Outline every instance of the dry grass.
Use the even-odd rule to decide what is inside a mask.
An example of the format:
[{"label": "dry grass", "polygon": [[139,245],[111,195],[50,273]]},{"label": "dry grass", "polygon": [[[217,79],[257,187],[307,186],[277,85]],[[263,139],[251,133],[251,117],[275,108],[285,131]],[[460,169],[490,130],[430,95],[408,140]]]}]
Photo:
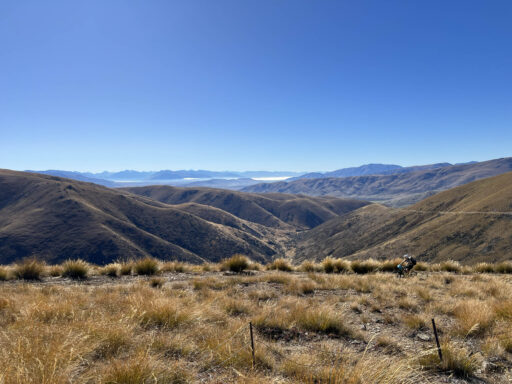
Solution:
[{"label": "dry grass", "polygon": [[[189,271],[191,268],[186,264],[182,262],[177,261],[173,261],[171,262],[167,262],[162,264],[160,268],[161,273],[162,272],[174,272],[181,273]],[[208,264],[204,264],[203,267],[203,271],[209,271],[211,266]]]},{"label": "dry grass", "polygon": [[9,279],[11,274],[8,268],[0,266],[0,281],[5,281]]},{"label": "dry grass", "polygon": [[103,275],[115,278],[120,276],[121,274],[121,265],[117,263],[112,263],[100,268],[99,272],[102,276]]},{"label": "dry grass", "polygon": [[[489,383],[500,383],[510,379],[507,369],[497,370],[496,361],[504,367],[512,365],[512,283],[510,276],[498,274],[496,264],[493,271],[469,274],[442,271],[425,273],[399,280],[389,272],[396,261],[356,263],[333,259],[321,264],[304,263],[297,269],[305,272],[286,273],[280,270],[258,271],[250,275],[220,274],[218,265],[210,265],[206,268],[182,265],[189,273],[181,274],[179,264],[155,262],[159,277],[132,276],[113,279],[110,275],[121,276],[123,267],[129,266],[137,275],[136,263],[118,263],[99,268],[87,265],[90,278],[84,285],[58,277],[48,278],[49,266],[36,283],[8,279],[15,266],[1,267],[6,277],[0,284],[0,383],[84,384],[127,383],[338,383],[425,383],[450,381],[450,375],[458,377],[461,383],[476,376]],[[439,362],[433,339],[430,318],[435,318],[443,345],[443,362]],[[253,322],[256,347],[256,366],[253,371],[248,322]],[[337,262],[354,267],[354,271],[339,273]],[[332,263],[332,273],[324,273],[325,263]],[[58,266],[64,274],[66,265]]]},{"label": "dry grass", "polygon": [[34,258],[29,258],[15,265],[13,269],[13,276],[18,279],[31,280],[40,280],[45,270],[46,266],[45,264],[41,262]]},{"label": "dry grass", "polygon": [[68,260],[62,264],[62,276],[67,277],[73,279],[86,279],[88,276],[90,268],[89,264],[82,260]]},{"label": "dry grass", "polygon": [[248,258],[246,256],[237,254],[239,255],[235,255],[228,259],[223,260],[221,264],[221,270],[225,271],[229,271],[237,273],[241,273],[249,267],[250,262]]},{"label": "dry grass", "polygon": [[481,365],[477,355],[471,354],[469,350],[463,346],[459,346],[454,343],[446,342],[441,345],[443,356],[442,362],[439,361],[438,353],[436,349],[432,349],[429,353],[420,357],[419,362],[422,368],[428,370],[437,370],[451,374],[452,374],[458,377],[467,378],[473,377]]},{"label": "dry grass", "polygon": [[138,260],[133,263],[133,267],[132,269],[135,274],[140,275],[154,275],[158,273],[159,271],[159,262],[155,259],[148,257]]},{"label": "dry grass", "polygon": [[267,269],[270,270],[276,270],[280,271],[289,272],[293,270],[292,266],[288,260],[282,258],[278,258],[271,263],[267,265]]}]

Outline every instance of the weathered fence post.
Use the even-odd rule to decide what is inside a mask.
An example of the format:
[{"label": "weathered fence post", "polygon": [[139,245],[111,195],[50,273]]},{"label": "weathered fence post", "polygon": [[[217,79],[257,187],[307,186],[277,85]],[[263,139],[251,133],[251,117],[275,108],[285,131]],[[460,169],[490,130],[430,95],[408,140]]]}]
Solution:
[{"label": "weathered fence post", "polygon": [[255,350],[254,346],[253,329],[252,322],[249,322],[250,334],[251,341],[252,359],[252,367],[254,370],[255,364]]},{"label": "weathered fence post", "polygon": [[439,357],[441,362],[442,362],[442,353],[439,341],[438,336],[437,330],[434,318],[432,318],[433,331],[434,331],[435,338],[438,350]]}]

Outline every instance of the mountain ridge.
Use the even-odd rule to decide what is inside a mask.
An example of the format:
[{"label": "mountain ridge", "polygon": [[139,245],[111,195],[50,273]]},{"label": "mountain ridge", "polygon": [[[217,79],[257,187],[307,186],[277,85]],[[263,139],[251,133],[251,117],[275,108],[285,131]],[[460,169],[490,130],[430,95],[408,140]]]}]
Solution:
[{"label": "mountain ridge", "polygon": [[240,191],[255,193],[286,193],[303,194],[313,196],[332,196],[348,198],[358,198],[371,201],[384,203],[393,206],[402,206],[415,203],[435,193],[461,185],[476,180],[512,171],[512,158],[509,157],[482,162],[462,164],[423,170],[385,175],[373,175],[338,178],[301,179],[288,182],[264,183],[244,188]]}]

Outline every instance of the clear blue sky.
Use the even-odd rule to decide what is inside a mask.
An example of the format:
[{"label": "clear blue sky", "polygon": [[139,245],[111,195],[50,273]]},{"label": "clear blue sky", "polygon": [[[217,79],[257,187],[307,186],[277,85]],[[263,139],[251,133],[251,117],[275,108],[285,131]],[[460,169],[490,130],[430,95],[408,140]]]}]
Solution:
[{"label": "clear blue sky", "polygon": [[328,170],[374,162],[408,165],[490,159],[512,155],[512,1],[431,0],[319,1],[280,0],[130,1],[125,0],[47,1],[4,0],[0,2],[0,168],[85,170],[232,169],[298,170],[303,171]]}]

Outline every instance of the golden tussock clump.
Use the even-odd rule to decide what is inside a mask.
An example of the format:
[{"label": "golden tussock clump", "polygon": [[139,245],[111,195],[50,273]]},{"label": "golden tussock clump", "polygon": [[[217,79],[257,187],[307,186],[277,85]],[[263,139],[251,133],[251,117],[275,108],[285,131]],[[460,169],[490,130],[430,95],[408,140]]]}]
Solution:
[{"label": "golden tussock clump", "polygon": [[[277,268],[244,274],[222,273],[218,264],[209,264],[207,268],[182,264],[187,273],[180,272],[181,265],[151,260],[115,263],[102,267],[92,266],[82,261],[70,261],[58,266],[45,266],[38,280],[13,280],[16,265],[0,268],[6,275],[0,285],[0,384],[60,384],[153,383],[236,382],[269,384],[280,378],[292,384],[307,383],[427,383],[449,381],[450,375],[465,379],[484,376],[489,382],[498,382],[508,367],[512,347],[512,279],[481,264],[468,274],[441,270],[440,266],[400,279],[388,272],[397,260],[356,262],[332,259],[319,263],[305,262],[292,273]],[[431,318],[436,321],[442,345],[443,362],[439,361],[432,331]],[[255,365],[253,370],[249,323],[252,323],[255,346]],[[84,276],[89,276],[81,285],[63,276]],[[350,272],[339,272],[338,261],[350,266]],[[134,275],[123,276],[122,269],[127,267]],[[60,272],[49,278],[53,267]],[[138,275],[149,269],[155,273]]]}]

